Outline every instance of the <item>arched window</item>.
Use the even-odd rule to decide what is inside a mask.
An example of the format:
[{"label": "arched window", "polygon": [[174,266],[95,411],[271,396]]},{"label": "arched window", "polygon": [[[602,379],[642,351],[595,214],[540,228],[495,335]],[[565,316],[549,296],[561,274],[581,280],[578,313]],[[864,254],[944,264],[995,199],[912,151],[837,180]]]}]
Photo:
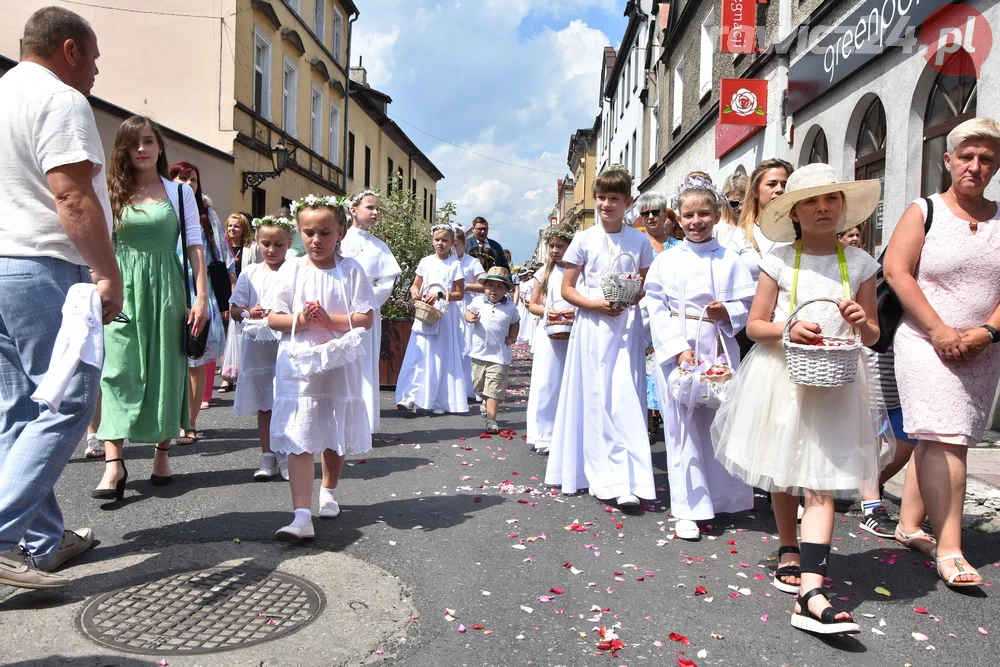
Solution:
[{"label": "arched window", "polygon": [[825,133],[822,129],[819,129],[812,141],[808,158],[807,164],[820,163],[829,163],[829,154],[828,145]]},{"label": "arched window", "polygon": [[[943,155],[946,151],[946,135],[959,124],[976,116],[977,96],[977,79],[971,75],[953,76],[941,73],[936,78],[932,87],[924,119],[924,137],[923,146],[921,195],[926,196],[947,190],[951,184],[950,174],[943,168]],[[951,57],[971,60],[970,56],[963,49]],[[957,71],[946,65],[945,71]]]},{"label": "arched window", "polygon": [[[886,164],[886,143],[887,125],[884,107],[879,98],[875,97],[868,106],[863,117],[856,142],[855,180],[877,179],[883,183],[883,192]],[[869,252],[875,252],[882,244],[883,218],[883,204],[881,200],[862,231],[863,245]]]}]

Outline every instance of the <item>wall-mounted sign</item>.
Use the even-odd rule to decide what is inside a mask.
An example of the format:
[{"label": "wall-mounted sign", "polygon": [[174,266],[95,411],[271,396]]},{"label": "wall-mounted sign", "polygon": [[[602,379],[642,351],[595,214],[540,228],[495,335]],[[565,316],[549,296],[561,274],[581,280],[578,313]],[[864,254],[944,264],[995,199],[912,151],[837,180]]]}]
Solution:
[{"label": "wall-mounted sign", "polygon": [[755,48],[757,0],[721,0],[720,47],[722,53],[753,53]]},{"label": "wall-mounted sign", "polygon": [[[916,53],[921,46],[916,38],[916,29],[936,10],[951,3],[947,0],[864,0],[860,6],[839,25],[835,27],[789,67],[787,109],[788,113],[794,113],[844,81],[870,62],[891,49],[901,49],[907,56]],[[817,25],[810,26],[809,33],[825,32],[829,27]]]},{"label": "wall-mounted sign", "polygon": [[715,131],[715,153],[716,159],[720,159],[727,155],[749,139],[763,130],[763,126],[727,125],[717,123]]},{"label": "wall-mounted sign", "polygon": [[719,123],[730,125],[741,125],[764,126],[767,122],[767,103],[768,81],[764,79],[721,79],[720,84],[720,92],[719,105],[720,110]]}]

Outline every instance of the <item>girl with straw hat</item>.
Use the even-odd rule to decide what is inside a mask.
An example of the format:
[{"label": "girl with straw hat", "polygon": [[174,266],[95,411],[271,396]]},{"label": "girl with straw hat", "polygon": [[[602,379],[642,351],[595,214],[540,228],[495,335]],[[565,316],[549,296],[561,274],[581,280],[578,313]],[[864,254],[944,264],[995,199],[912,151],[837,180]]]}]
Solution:
[{"label": "girl with straw hat", "polygon": [[[840,182],[829,164],[811,164],[790,175],[785,193],[765,206],[759,228],[770,241],[793,244],[775,250],[760,261],[761,272],[747,327],[748,336],[758,343],[742,363],[733,381],[728,401],[721,406],[711,429],[717,457],[730,472],[752,485],[771,491],[781,545],[774,586],[784,592],[799,594],[791,621],[793,626],[817,634],[852,634],[861,631],[848,612],[835,612],[822,593],[834,523],[834,496],[854,496],[861,488],[876,488],[883,462],[878,446],[879,425],[888,419],[871,407],[871,380],[854,336],[867,346],[879,339],[875,292],[876,262],[865,251],[838,243],[837,233],[867,220],[879,202],[881,189],[879,181]],[[792,354],[796,349],[826,356],[826,348],[844,346],[841,378],[797,376],[794,384],[783,346]],[[796,538],[796,514],[799,494],[805,497],[800,546]],[[891,457],[894,444],[891,438],[882,455]]]}]

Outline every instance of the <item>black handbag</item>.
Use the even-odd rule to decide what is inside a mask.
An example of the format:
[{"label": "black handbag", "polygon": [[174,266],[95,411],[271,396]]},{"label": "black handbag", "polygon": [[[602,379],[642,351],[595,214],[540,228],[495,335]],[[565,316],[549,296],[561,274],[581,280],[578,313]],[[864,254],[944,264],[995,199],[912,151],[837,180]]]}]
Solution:
[{"label": "black handbag", "polygon": [[[883,266],[885,255],[888,249],[888,245],[878,259],[879,268],[876,273],[876,308],[880,332],[880,336],[877,342],[869,347],[877,353],[886,353],[892,345],[896,331],[902,319],[904,310],[897,297],[884,277]],[[927,209],[927,214],[924,226],[925,236],[930,230],[933,220],[933,204],[930,198],[923,196]]]},{"label": "black handbag", "polygon": [[192,306],[189,276],[189,266],[187,252],[185,215],[184,207],[183,184],[178,184],[178,196],[180,217],[179,222],[183,263],[183,279],[185,290],[187,311],[182,322],[183,328],[184,351],[189,359],[198,360],[202,358],[206,352],[210,321],[206,321],[205,325],[196,337],[192,332],[192,325],[188,323],[187,318]]},{"label": "black handbag", "polygon": [[207,238],[211,260],[207,265],[207,277],[221,313],[229,312],[232,292],[232,285],[226,264],[219,258],[211,235]]}]

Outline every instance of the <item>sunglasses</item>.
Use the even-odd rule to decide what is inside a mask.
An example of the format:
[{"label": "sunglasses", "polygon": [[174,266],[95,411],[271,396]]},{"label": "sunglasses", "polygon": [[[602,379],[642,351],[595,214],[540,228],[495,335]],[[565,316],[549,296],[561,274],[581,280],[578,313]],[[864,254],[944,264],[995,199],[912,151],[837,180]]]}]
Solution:
[{"label": "sunglasses", "polygon": [[743,204],[743,200],[737,199],[728,199],[728,202],[731,207],[735,209],[737,208],[741,208]]},{"label": "sunglasses", "polygon": [[660,208],[651,210],[640,212],[639,217],[658,217],[661,212]]}]

